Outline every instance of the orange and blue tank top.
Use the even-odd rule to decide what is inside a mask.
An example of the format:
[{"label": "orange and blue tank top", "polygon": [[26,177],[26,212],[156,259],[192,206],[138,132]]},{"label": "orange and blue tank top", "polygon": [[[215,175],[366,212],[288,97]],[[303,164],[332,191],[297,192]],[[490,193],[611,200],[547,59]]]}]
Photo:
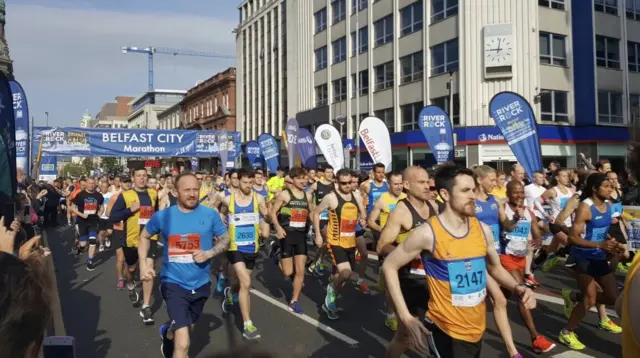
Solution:
[{"label": "orange and blue tank top", "polygon": [[352,248],[356,246],[356,229],[358,222],[359,210],[357,202],[353,194],[349,194],[350,200],[345,200],[336,190],[335,194],[339,203],[334,210],[329,210],[328,214],[327,237],[327,244],[334,246],[339,246],[343,248]]},{"label": "orange and blue tank top", "polygon": [[486,307],[485,303],[487,274],[486,267],[487,243],[480,221],[474,217],[469,218],[467,224],[468,229],[467,234],[461,237],[455,237],[444,227],[436,215],[427,221],[432,228],[435,240],[434,247],[430,256],[422,255],[426,273],[426,279],[430,293],[426,317],[452,338],[469,342],[477,342],[481,340],[485,331],[486,323]]}]

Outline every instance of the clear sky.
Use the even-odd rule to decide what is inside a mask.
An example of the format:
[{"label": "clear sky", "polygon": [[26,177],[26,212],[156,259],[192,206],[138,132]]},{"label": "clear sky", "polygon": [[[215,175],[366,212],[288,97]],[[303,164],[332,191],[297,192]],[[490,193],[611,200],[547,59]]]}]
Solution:
[{"label": "clear sky", "polygon": [[[231,32],[238,24],[238,0],[6,0],[6,22],[5,31],[14,65],[14,75],[25,89],[31,114],[35,119],[35,126],[45,125],[45,112],[49,112],[49,124],[57,126],[79,126],[79,119],[87,109],[93,117],[105,102],[112,102],[116,96],[137,96],[146,91],[148,86],[147,57],[143,54],[122,54],[121,46],[166,47],[216,53],[235,56],[235,35]],[[188,89],[198,81],[203,80],[235,64],[235,60],[185,56],[155,55],[155,87],[163,89]]]}]

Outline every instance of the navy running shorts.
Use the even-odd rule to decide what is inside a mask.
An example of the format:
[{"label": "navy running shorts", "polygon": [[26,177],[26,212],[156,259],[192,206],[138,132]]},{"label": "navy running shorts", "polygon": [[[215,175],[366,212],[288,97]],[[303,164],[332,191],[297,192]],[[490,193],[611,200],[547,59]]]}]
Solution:
[{"label": "navy running shorts", "polygon": [[208,283],[194,290],[188,290],[177,284],[164,282],[160,286],[162,297],[165,303],[171,326],[171,330],[174,331],[184,327],[189,327],[197,322],[203,310],[205,304],[210,294],[211,282]]}]

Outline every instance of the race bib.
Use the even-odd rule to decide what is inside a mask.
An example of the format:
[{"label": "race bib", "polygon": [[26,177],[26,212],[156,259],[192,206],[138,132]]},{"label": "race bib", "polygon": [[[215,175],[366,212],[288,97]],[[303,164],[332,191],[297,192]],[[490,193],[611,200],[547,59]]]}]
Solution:
[{"label": "race bib", "polygon": [[341,222],[340,231],[340,235],[345,237],[354,236],[355,236],[356,228],[357,224],[358,224],[357,220],[342,220]]},{"label": "race bib", "polygon": [[85,200],[84,204],[83,213],[90,215],[96,214],[97,210],[97,202],[86,202]]},{"label": "race bib", "polygon": [[320,220],[328,220],[328,210],[325,209],[322,213],[321,211],[320,217]]},{"label": "race bib", "polygon": [[139,209],[139,216],[138,223],[141,225],[146,225],[149,221],[154,212],[153,208],[149,206],[141,206]]},{"label": "race bib", "polygon": [[564,209],[566,205],[570,198],[566,197],[560,199],[560,209]]},{"label": "race bib", "polygon": [[254,226],[239,226],[241,227],[235,226],[235,242],[237,246],[243,246],[254,245],[256,241],[256,236],[257,232]]},{"label": "race bib", "polygon": [[414,275],[422,276],[426,276],[426,275],[423,263],[421,259],[414,259],[410,264],[410,273]]},{"label": "race bib", "polygon": [[177,234],[177,235],[168,235],[168,256],[169,262],[178,263],[194,263],[193,257],[193,253],[199,251],[201,248],[201,239],[199,234]]},{"label": "race bib", "polygon": [[511,239],[522,240],[528,240],[530,235],[531,226],[531,222],[522,220],[520,221],[519,221],[514,230],[510,233]]},{"label": "race bib", "polygon": [[305,209],[296,209],[292,208],[291,210],[289,227],[294,228],[302,228],[306,227],[308,211]]},{"label": "race bib", "polygon": [[494,224],[490,226],[493,235],[494,241],[494,247],[498,253],[501,249],[500,240],[500,228],[499,224]]},{"label": "race bib", "polygon": [[486,296],[486,266],[485,257],[468,260],[463,260],[448,263],[449,282],[451,287],[451,295],[452,305],[456,307],[474,307],[483,302]]},{"label": "race bib", "polygon": [[372,195],[373,202],[374,204],[383,193],[381,192],[373,192]]},{"label": "race bib", "polygon": [[591,241],[596,242],[604,242],[606,239],[606,235],[608,231],[608,227],[603,227],[599,228],[593,228],[592,231]]}]

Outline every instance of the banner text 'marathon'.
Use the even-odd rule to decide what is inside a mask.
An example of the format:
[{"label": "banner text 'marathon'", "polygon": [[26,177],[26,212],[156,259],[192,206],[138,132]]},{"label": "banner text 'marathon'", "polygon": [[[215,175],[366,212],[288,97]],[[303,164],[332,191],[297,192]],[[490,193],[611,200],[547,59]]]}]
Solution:
[{"label": "banner text 'marathon'", "polygon": [[142,147],[138,146],[125,145],[124,148],[124,152],[139,153],[162,153],[166,152],[166,148],[162,147],[155,147],[151,145],[146,146]]}]

